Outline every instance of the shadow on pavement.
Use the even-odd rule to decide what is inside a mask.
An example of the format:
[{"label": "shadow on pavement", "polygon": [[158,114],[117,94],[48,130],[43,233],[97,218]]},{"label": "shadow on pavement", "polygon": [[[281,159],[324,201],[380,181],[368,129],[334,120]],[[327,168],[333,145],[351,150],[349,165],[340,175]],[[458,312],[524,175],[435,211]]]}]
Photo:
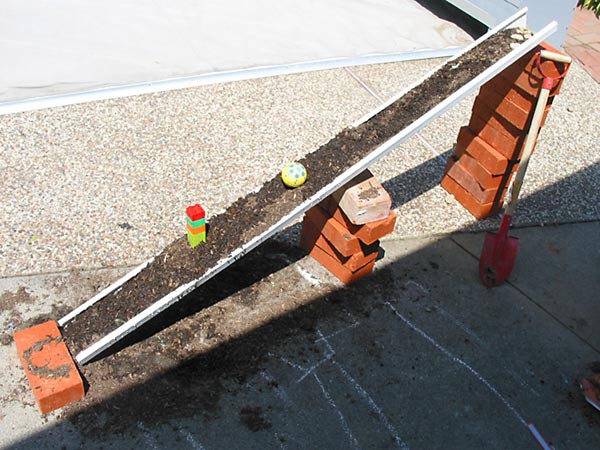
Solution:
[{"label": "shadow on pavement", "polygon": [[[18,443],[13,448],[55,448],[85,439],[97,447],[138,445],[152,437],[158,447],[174,445],[201,448],[202,437],[213,443],[207,448],[312,448],[314,442],[324,448],[349,448],[347,429],[352,428],[354,442],[369,448],[392,448],[399,438],[410,448],[532,448],[535,444],[524,425],[530,420],[554,437],[553,443],[568,448],[585,448],[600,439],[600,418],[580,396],[578,384],[587,364],[600,359],[600,355],[544,312],[527,294],[509,284],[491,290],[479,284],[476,259],[451,238],[386,242],[387,258],[372,275],[346,288],[333,282],[296,248],[270,240],[132,335],[119,351],[83,367],[91,388],[85,400],[65,410],[62,423]],[[598,172],[597,164],[523,200],[525,207],[543,203],[589,179],[589,171]],[[547,254],[528,247],[525,240],[519,249],[534,267],[550,263]],[[439,162],[431,160],[419,167],[433,174],[439,183]],[[434,178],[400,198],[400,204],[420,194]],[[316,287],[301,272],[316,272],[322,283]],[[402,185],[414,174],[407,172],[390,181]],[[590,203],[598,192],[591,192]]]}]

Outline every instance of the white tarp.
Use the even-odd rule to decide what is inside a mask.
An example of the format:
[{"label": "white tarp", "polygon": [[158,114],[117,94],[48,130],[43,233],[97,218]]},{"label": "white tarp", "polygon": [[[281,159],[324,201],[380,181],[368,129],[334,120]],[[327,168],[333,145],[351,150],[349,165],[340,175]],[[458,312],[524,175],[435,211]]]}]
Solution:
[{"label": "white tarp", "polygon": [[216,72],[334,58],[405,52],[463,46],[472,41],[469,35],[451,23],[441,20],[412,0],[270,0],[256,1],[208,0],[156,0],[152,2],[121,0],[3,0],[0,4],[0,102],[4,102],[110,86],[115,86]]}]

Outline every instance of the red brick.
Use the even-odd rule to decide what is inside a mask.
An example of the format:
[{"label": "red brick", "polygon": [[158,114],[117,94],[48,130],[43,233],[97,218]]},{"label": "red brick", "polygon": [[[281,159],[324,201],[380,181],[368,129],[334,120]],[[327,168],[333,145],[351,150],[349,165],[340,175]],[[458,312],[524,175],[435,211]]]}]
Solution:
[{"label": "red brick", "polygon": [[479,202],[470,194],[465,190],[454,180],[450,176],[446,175],[443,179],[441,185],[447,192],[453,195],[459,203],[469,211],[472,215],[478,219],[482,219],[498,213],[501,207],[502,201],[483,204]]},{"label": "red brick", "polygon": [[312,221],[319,230],[336,249],[341,254],[348,257],[360,251],[360,242],[357,237],[353,235],[350,231],[336,220],[328,215],[322,208],[317,205],[309,210],[304,217]]},{"label": "red brick", "polygon": [[393,232],[396,220],[396,215],[392,209],[387,218],[380,220],[367,223],[363,225],[354,225],[339,207],[338,204],[331,195],[321,202],[320,206],[336,220],[345,227],[363,243],[369,245],[377,241],[387,235]]},{"label": "red brick", "polygon": [[[526,71],[524,71],[517,75],[515,74],[509,78],[503,73],[497,75],[504,80],[504,82],[510,83],[518,87],[530,95],[537,97],[541,89],[543,79],[537,71],[537,75]],[[553,97],[559,94],[562,87],[563,79],[555,81],[551,90],[549,96]]]},{"label": "red brick", "polygon": [[[536,56],[539,51],[543,49],[564,55],[564,53],[544,42],[537,47],[518,61],[500,73],[498,76],[505,79],[510,83],[518,86],[532,95],[538,95],[544,75],[554,78],[559,77],[564,71],[567,66],[561,63],[555,63],[554,61],[542,60],[541,67],[544,74],[543,76],[536,64]],[[550,93],[551,97],[559,94],[562,84],[562,79],[555,82],[554,86]]]},{"label": "red brick", "polygon": [[314,246],[311,250],[309,254],[313,258],[339,279],[346,284],[349,284],[371,273],[375,263],[375,259],[361,268],[354,272],[345,267],[328,254],[318,246]]},{"label": "red brick", "polygon": [[487,189],[485,189],[477,179],[459,163],[449,159],[448,161],[446,173],[475,198],[480,204],[485,204],[493,202],[498,192],[498,187]]},{"label": "red brick", "polygon": [[[537,95],[532,95],[511,83],[508,82],[501,77],[494,77],[493,79],[481,86],[479,93],[481,95],[497,94],[497,95],[507,99],[521,108],[525,110],[530,110],[535,107],[537,100]],[[549,98],[550,103],[554,98]]]},{"label": "red brick", "polygon": [[20,359],[41,412],[45,414],[85,397],[83,381],[71,356],[63,340],[56,321],[50,321],[16,332],[13,337]]},{"label": "red brick", "polygon": [[483,140],[501,154],[510,160],[514,160],[518,159],[526,137],[526,132],[522,131],[515,135],[511,135],[509,131],[505,129],[498,121],[493,119],[493,114],[486,118],[475,114],[472,114],[468,127]]},{"label": "red brick", "polygon": [[348,257],[344,256],[337,251],[325,237],[321,234],[319,230],[309,218],[305,218],[302,225],[302,230],[300,246],[309,253],[315,245],[319,247],[341,264],[348,269],[353,272],[359,269],[370,262],[376,259],[378,255],[379,245],[378,241],[370,245],[361,245],[360,251]]},{"label": "red brick", "polygon": [[[494,92],[492,93],[483,94],[480,92],[475,101],[473,108],[473,110],[479,110],[481,104],[490,109],[519,129],[524,130],[528,130],[530,126],[530,120],[533,114],[535,108],[529,109],[524,109],[507,99]],[[545,123],[550,107],[548,103],[545,108],[545,112],[542,118],[541,125],[542,127]]]},{"label": "red brick", "polygon": [[500,189],[504,178],[505,178],[506,174],[493,175],[475,159],[467,153],[463,153],[459,158],[454,157],[459,165],[460,165],[474,177],[483,189]]},{"label": "red brick", "polygon": [[493,175],[497,175],[505,173],[508,167],[509,159],[497,151],[486,142],[475,134],[467,127],[462,127],[457,138],[457,145],[455,150],[455,154],[459,159],[464,153],[468,154],[475,159],[488,171]]}]

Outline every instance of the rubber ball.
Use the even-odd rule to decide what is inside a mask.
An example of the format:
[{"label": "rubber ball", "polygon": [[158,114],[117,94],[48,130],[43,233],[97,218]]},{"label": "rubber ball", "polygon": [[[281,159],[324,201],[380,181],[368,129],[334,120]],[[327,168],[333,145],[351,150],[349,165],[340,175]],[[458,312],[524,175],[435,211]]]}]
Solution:
[{"label": "rubber ball", "polygon": [[281,177],[285,185],[292,188],[298,187],[305,183],[307,176],[307,172],[305,167],[301,164],[296,162],[292,162],[285,165],[282,170]]}]

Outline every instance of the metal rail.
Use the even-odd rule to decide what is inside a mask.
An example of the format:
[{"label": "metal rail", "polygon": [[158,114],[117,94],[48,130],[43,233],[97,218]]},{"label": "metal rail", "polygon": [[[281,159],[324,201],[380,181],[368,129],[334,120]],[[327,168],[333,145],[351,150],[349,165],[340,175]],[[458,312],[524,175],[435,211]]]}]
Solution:
[{"label": "metal rail", "polygon": [[346,67],[444,57],[450,57],[462,51],[463,47],[449,47],[444,49],[418,50],[407,52],[384,54],[375,54],[349,58],[336,58],[279,65],[259,67],[222,72],[213,72],[195,76],[176,78],[119,86],[100,88],[81,92],[47,96],[0,103],[0,116],[17,113],[118,98],[190,88],[215,84],[308,72]]},{"label": "metal rail", "polygon": [[[556,22],[552,22],[480,74],[407,127],[373,151],[359,162],[334,179],[331,183],[321,189],[270,228],[234,251],[226,258],[222,259],[202,276],[179,287],[144,310],[76,355],[76,360],[83,365],[92,359],[193,290],[219,273],[283,228],[291,224],[295,219],[374,163],[426,125],[501,71],[533,49],[556,30]],[[506,28],[526,14],[525,10],[508,19],[489,33],[486,38]],[[382,109],[378,108],[373,114],[367,115],[367,120]]]}]

